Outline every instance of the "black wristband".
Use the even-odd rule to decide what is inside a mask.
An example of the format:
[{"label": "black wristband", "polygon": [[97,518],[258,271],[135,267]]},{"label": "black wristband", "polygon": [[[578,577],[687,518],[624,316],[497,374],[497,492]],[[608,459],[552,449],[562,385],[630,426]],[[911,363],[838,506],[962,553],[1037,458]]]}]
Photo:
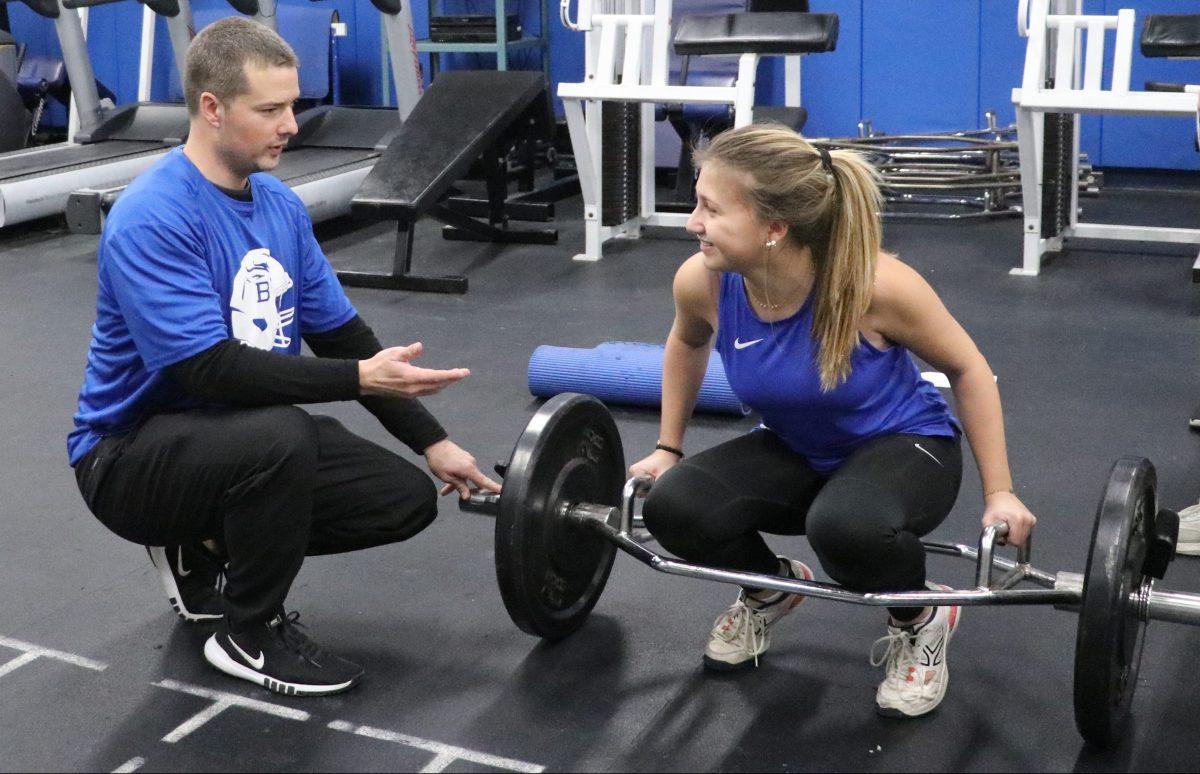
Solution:
[{"label": "black wristband", "polygon": [[657,443],[655,447],[656,450],[661,450],[666,451],[675,455],[681,459],[685,457],[684,452],[680,449],[661,443]]}]

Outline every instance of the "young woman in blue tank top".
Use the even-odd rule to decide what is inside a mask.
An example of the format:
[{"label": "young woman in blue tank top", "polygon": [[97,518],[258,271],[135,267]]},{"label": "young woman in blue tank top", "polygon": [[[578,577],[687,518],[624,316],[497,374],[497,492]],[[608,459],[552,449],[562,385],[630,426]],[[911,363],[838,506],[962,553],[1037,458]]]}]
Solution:
[{"label": "young woman in blue tank top", "polygon": [[[826,574],[855,591],[918,590],[927,587],[922,536],[936,528],[952,509],[961,481],[960,435],[966,434],[976,459],[984,493],[983,523],[1008,522],[1010,543],[1023,544],[1037,520],[1013,493],[1006,453],[1000,399],[991,370],[971,339],[917,272],[881,250],[881,200],[876,170],[854,152],[819,150],[785,127],[756,125],[726,132],[698,154],[697,205],[687,227],[700,241],[700,251],[683,263],[674,280],[675,319],[666,344],[660,441],[654,453],[633,465],[630,472],[658,479],[643,508],[646,525],[664,547],[688,561],[741,570],[811,579],[809,567],[771,552],[760,533],[806,534]],[[959,607],[891,609],[886,633],[872,650],[872,662],[886,668],[875,698],[879,714],[903,718],[928,714],[942,701],[947,685],[946,647],[960,619]],[[753,663],[769,648],[771,627],[803,598],[748,587],[715,622],[703,659],[708,668],[733,669]],[[764,420],[755,431],[683,459],[684,434],[713,345],[720,351],[733,391]],[[921,378],[910,351],[949,376],[961,422],[935,388]]]}]

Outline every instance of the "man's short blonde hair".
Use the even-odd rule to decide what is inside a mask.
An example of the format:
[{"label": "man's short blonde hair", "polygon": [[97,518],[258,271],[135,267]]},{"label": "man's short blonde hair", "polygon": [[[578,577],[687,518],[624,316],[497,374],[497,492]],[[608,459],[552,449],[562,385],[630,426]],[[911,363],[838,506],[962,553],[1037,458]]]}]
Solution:
[{"label": "man's short blonde hair", "polygon": [[208,91],[225,104],[249,90],[244,67],[249,64],[261,67],[298,67],[299,61],[293,49],[277,33],[258,23],[241,17],[226,17],[207,26],[194,38],[187,50],[183,82],[186,101],[190,116],[198,114],[200,95]]}]

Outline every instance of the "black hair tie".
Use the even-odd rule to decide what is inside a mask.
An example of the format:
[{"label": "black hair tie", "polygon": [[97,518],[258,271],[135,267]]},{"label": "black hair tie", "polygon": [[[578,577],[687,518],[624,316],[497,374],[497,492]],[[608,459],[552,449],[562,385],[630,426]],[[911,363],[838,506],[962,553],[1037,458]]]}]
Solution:
[{"label": "black hair tie", "polygon": [[834,171],[831,155],[825,147],[818,147],[817,150],[820,156],[822,165],[826,172],[832,175]]}]

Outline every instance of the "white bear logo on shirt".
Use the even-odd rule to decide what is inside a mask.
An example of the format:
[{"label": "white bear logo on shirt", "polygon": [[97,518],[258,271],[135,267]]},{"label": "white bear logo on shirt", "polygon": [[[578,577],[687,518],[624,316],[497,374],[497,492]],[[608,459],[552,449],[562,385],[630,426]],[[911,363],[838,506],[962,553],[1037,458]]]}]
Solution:
[{"label": "white bear logo on shirt", "polygon": [[283,330],[293,323],[295,307],[280,309],[281,298],[293,285],[293,281],[279,262],[271,256],[267,247],[250,250],[243,258],[240,269],[234,279],[230,303],[232,331],[234,338],[249,346],[264,350],[290,347],[291,339]]}]

